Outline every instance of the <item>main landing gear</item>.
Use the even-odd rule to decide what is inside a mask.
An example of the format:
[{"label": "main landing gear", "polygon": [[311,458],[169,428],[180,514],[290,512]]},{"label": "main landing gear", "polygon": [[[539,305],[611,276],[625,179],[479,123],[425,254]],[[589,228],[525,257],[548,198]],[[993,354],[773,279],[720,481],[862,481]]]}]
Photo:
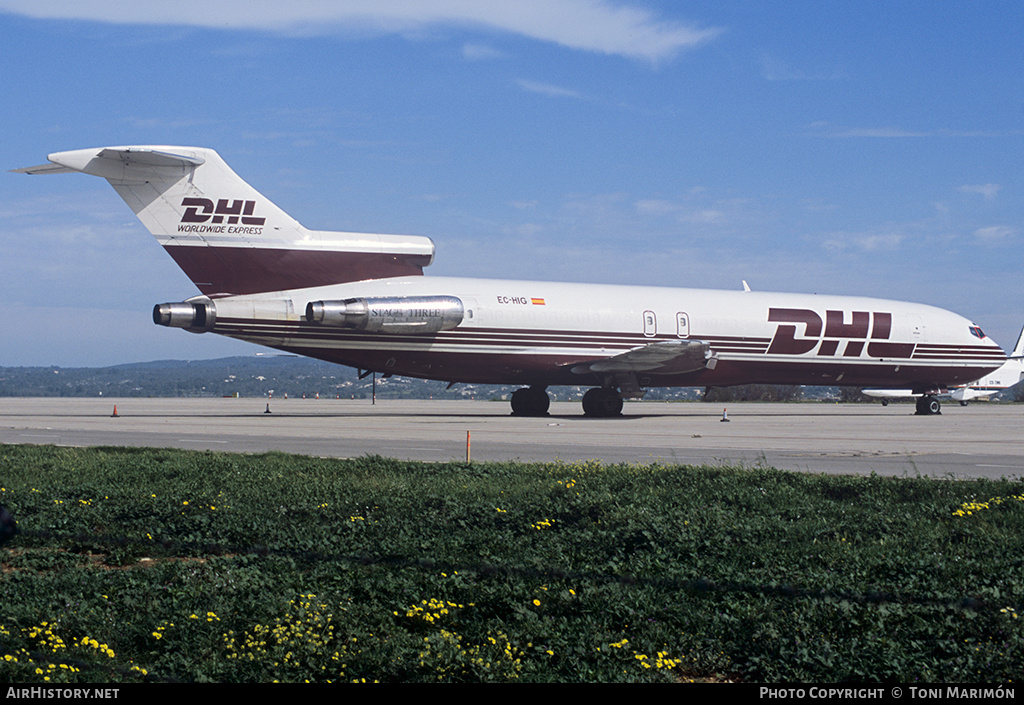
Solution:
[{"label": "main landing gear", "polygon": [[938,400],[934,396],[926,395],[917,399],[916,406],[916,415],[937,415],[941,413],[941,406]]},{"label": "main landing gear", "polygon": [[623,399],[617,390],[611,387],[591,388],[586,392],[582,401],[583,409],[586,416],[595,417],[611,417],[620,415],[623,407]]},{"label": "main landing gear", "polygon": [[[588,390],[584,395],[582,403],[585,415],[591,417],[610,417],[622,415],[623,399],[619,392],[613,387],[600,387]],[[534,386],[517,389],[512,395],[511,399],[512,415],[517,416],[530,417],[547,416],[550,403],[549,397],[544,386]]]},{"label": "main landing gear", "polygon": [[550,401],[544,385],[517,389],[512,395],[511,399],[512,415],[517,416],[546,416],[550,405]]}]

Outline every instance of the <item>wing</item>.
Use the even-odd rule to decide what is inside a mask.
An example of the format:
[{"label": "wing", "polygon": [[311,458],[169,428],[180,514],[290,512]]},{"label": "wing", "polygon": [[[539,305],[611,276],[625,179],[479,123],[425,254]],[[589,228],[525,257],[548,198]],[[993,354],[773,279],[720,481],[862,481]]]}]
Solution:
[{"label": "wing", "polygon": [[706,368],[713,369],[717,360],[710,352],[710,345],[706,342],[698,340],[675,340],[655,343],[635,348],[626,352],[607,358],[574,366],[571,371],[578,374],[599,373],[642,372],[653,374],[678,374],[697,371]]}]

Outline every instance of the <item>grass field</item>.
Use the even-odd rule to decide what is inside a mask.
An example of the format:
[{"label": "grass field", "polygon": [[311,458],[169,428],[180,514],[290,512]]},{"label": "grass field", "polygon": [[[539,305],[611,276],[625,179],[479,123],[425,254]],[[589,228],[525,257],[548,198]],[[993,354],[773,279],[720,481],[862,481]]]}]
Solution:
[{"label": "grass field", "polygon": [[149,449],[0,446],[0,501],[14,515],[20,532],[0,548],[0,681],[100,682],[162,681],[510,681],[609,682],[719,680],[774,682],[1010,682],[1024,671],[1024,556],[1020,551],[1024,513],[1024,484],[1009,482],[806,475],[768,469],[570,464],[425,464],[370,457],[353,460]]}]

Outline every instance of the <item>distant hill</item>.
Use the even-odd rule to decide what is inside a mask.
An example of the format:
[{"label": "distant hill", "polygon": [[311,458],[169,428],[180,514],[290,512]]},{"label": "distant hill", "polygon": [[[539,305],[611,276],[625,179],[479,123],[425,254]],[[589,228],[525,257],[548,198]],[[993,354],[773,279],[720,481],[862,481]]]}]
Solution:
[{"label": "distant hill", "polygon": [[[272,393],[276,397],[325,396],[351,398],[367,398],[374,392],[372,375],[360,380],[356,370],[308,358],[269,355],[246,357],[233,357],[210,360],[165,360],[97,368],[31,367],[0,367],[0,396],[40,397],[219,397],[224,396],[265,397]],[[447,384],[395,377],[384,379],[377,375],[376,392],[379,397],[429,398],[489,398],[511,392],[511,387],[458,385],[446,391]]]},{"label": "distant hill", "polygon": [[[97,368],[33,367],[0,367],[0,397],[217,397],[238,395],[244,397],[314,397],[369,398],[373,393],[373,376],[360,379],[355,369],[307,358],[275,355],[224,358],[211,360],[164,360]],[[517,386],[503,385],[456,384],[449,389],[447,383],[400,377],[383,378],[379,373],[376,377],[376,395],[381,398],[508,399]],[[703,394],[700,389],[650,390],[647,399],[699,400]],[[554,400],[579,400],[588,387],[553,387],[549,392]]]},{"label": "distant hill", "polygon": [[[210,360],[164,360],[97,368],[29,367],[0,367],[0,397],[221,397],[226,396],[257,397],[313,397],[368,398],[373,394],[373,376],[360,379],[355,369],[307,358],[277,355],[232,357]],[[449,389],[447,383],[400,377],[383,378],[376,375],[376,393],[379,398],[508,399],[517,386],[503,385],[456,384]],[[846,390],[830,387],[785,387],[766,385],[748,385],[727,390],[715,390],[706,399],[713,402],[751,400],[776,401],[797,400],[870,401]],[[705,398],[702,388],[655,388],[648,391],[645,400],[699,401]],[[561,401],[581,399],[588,386],[549,388],[551,399]],[[1008,400],[1024,396],[1015,388],[998,396]]]}]

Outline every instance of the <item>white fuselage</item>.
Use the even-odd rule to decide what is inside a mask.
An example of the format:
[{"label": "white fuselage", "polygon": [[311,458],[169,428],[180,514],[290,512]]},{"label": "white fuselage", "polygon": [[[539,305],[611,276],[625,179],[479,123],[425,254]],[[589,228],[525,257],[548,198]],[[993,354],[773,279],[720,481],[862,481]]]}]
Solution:
[{"label": "white fuselage", "polygon": [[[650,372],[637,376],[640,386],[719,386],[748,383],[902,386],[928,391],[972,381],[1000,367],[1006,354],[965,317],[923,304],[859,297],[413,276],[252,295],[216,298],[216,333],[368,370],[449,381],[541,385],[610,383],[594,373],[573,372],[581,363],[608,358],[646,345],[673,340],[703,341],[709,345],[715,364],[682,374]],[[439,296],[456,296],[465,306],[465,316],[457,328],[424,336],[384,334],[312,325],[302,318],[309,301],[373,297]]]}]

